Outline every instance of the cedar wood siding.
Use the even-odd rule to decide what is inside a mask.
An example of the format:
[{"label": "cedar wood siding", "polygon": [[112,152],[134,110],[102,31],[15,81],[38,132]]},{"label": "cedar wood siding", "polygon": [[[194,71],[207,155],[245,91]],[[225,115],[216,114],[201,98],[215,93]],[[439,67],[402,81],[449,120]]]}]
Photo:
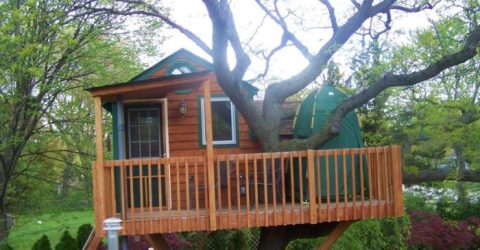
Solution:
[{"label": "cedar wood siding", "polygon": [[[169,139],[170,157],[181,157],[202,156],[206,156],[206,148],[200,144],[201,138],[201,132],[198,102],[198,98],[203,96],[203,85],[200,85],[187,94],[180,94],[173,91],[167,94],[168,110],[168,123]],[[214,155],[237,154],[261,152],[261,147],[259,143],[251,138],[248,125],[241,114],[237,111],[237,125],[238,123],[237,145],[216,147],[214,145]],[[187,207],[187,197],[186,192],[188,186],[192,191],[193,178],[195,171],[195,165],[189,164],[188,171],[188,177],[185,176],[187,169],[181,166],[178,170],[179,176],[176,176],[177,170],[175,165],[171,165],[172,208],[177,209],[179,204],[183,210]],[[162,67],[147,78],[154,78],[163,76],[171,65],[182,62],[186,62],[195,67],[197,72],[207,70],[203,65],[184,57],[179,57],[172,62]],[[206,174],[204,165],[200,164],[197,166],[198,182],[200,187],[199,194],[200,197],[199,202],[201,207],[205,206],[206,199],[206,195],[203,190],[206,185]],[[217,81],[213,71],[209,76],[211,87],[211,95],[226,95]],[[236,193],[236,187],[235,168],[230,168],[231,176],[230,181],[232,188],[231,202],[235,202],[237,198]],[[183,118],[179,113],[179,105],[183,100],[188,106],[186,115]],[[222,206],[227,203],[226,187],[222,187]],[[195,194],[189,193],[190,206],[194,206],[193,198]],[[244,174],[244,169],[243,164],[239,164],[240,174]],[[179,195],[176,191],[178,183],[180,188]],[[161,137],[165,140],[165,134]],[[189,180],[190,184],[186,184],[187,180]],[[218,165],[215,165],[216,170]]]}]

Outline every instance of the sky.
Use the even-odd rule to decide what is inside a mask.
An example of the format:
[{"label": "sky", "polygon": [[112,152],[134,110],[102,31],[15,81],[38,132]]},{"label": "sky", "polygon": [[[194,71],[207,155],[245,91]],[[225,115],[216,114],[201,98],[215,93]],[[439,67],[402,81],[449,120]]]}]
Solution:
[{"label": "sky", "polygon": [[[254,0],[231,1],[232,10],[241,39],[246,42],[254,33],[254,37],[249,44],[254,49],[264,48],[271,49],[279,43],[281,32],[279,27],[267,18],[262,27],[255,33],[257,27],[264,17],[264,13],[257,6]],[[300,18],[292,18],[289,24],[291,28],[313,53],[331,36],[331,29],[324,28],[330,25],[326,10],[318,1],[289,1],[294,5],[295,13],[298,17],[305,17],[301,24],[312,28],[306,31],[300,30],[294,21],[299,22]],[[196,0],[170,0],[161,2],[171,9],[170,17],[202,38],[207,44],[211,44],[211,24],[205,7],[202,1]],[[269,77],[283,79],[297,73],[308,63],[295,48],[286,48],[273,58]],[[182,47],[210,61],[209,56],[200,49],[191,41],[176,30],[168,29],[162,34],[168,37],[158,50],[165,56],[171,54]],[[411,14],[394,15],[394,22],[391,30],[409,32],[419,28],[426,28],[429,24],[428,20],[437,18],[433,11],[426,11],[421,13]],[[353,8],[348,0],[331,1],[335,8],[339,24],[343,23],[352,12]],[[357,36],[347,43],[341,51],[335,55],[334,60],[341,65],[346,65],[353,48],[358,45],[359,37]],[[263,70],[264,64],[262,60],[257,60],[252,56],[252,69],[247,74],[246,79],[251,78]],[[402,37],[396,37],[393,42],[400,44],[409,43],[409,37],[406,35]],[[152,65],[162,58],[147,58],[147,65]],[[346,66],[343,70],[348,71]]]}]

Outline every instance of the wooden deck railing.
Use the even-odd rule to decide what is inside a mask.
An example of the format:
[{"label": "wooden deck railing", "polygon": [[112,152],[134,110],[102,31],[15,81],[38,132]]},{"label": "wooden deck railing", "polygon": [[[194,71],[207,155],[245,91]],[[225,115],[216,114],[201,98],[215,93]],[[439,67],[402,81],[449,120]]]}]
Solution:
[{"label": "wooden deck railing", "polygon": [[[315,224],[324,222],[353,220],[401,215],[403,211],[402,189],[399,146],[352,149],[322,150],[226,155],[213,156],[213,174],[208,172],[207,156],[168,158],[118,160],[104,161],[102,166],[97,164],[95,172],[102,171],[103,179],[94,177],[94,188],[103,184],[105,195],[98,195],[104,199],[95,201],[98,210],[103,207],[106,217],[117,216],[124,221],[122,234],[142,234],[271,226],[297,224]],[[209,174],[215,178],[208,178]]]}]

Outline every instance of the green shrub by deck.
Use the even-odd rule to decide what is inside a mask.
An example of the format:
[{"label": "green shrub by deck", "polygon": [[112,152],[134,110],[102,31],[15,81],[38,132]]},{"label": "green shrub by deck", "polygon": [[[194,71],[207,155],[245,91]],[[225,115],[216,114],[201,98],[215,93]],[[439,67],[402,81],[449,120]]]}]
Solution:
[{"label": "green shrub by deck", "polygon": [[35,242],[35,243],[32,248],[32,250],[52,250],[50,242],[48,238],[44,233],[41,238]]},{"label": "green shrub by deck", "polygon": [[79,249],[76,241],[70,234],[68,230],[64,232],[64,233],[60,239],[59,243],[55,246],[55,250],[77,250]]},{"label": "green shrub by deck", "polygon": [[82,249],[90,234],[93,228],[92,225],[88,224],[82,224],[78,229],[76,239],[78,248],[81,249]]}]

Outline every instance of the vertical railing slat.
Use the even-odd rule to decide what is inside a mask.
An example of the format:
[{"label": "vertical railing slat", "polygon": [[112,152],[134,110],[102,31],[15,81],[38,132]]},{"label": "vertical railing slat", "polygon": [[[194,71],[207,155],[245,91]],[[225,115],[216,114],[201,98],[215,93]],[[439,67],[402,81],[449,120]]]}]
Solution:
[{"label": "vertical railing slat", "polygon": [[334,150],[334,173],[335,191],[335,204],[336,202],[335,211],[336,221],[339,221],[339,192],[338,167],[338,155],[337,150]]},{"label": "vertical railing slat", "polygon": [[321,156],[323,151],[316,150],[318,151],[315,151],[316,174],[317,194],[318,204],[317,221],[321,221],[322,219],[321,214],[322,216],[322,201],[321,174]]},{"label": "vertical railing slat", "polygon": [[254,185],[255,203],[255,222],[256,227],[258,227],[260,226],[259,221],[259,197],[258,191],[259,193],[258,186],[258,176],[257,165],[257,161],[256,154],[253,158],[254,174]]},{"label": "vertical railing slat", "polygon": [[310,224],[316,224],[317,219],[316,206],[316,202],[315,195],[316,197],[315,186],[315,180],[314,159],[314,150],[308,150],[306,151],[307,157],[307,167],[308,179],[309,205],[310,219],[309,217]]},{"label": "vertical railing slat", "polygon": [[[125,197],[126,194],[125,189],[125,166],[124,161],[121,161],[120,166],[120,189],[121,207],[121,217],[122,221],[126,221],[126,204]],[[122,230],[123,233],[125,233],[125,226]]]},{"label": "vertical railing slat", "polygon": [[240,180],[240,172],[239,159],[237,153],[235,156],[235,167],[236,183],[237,209],[237,226],[239,227],[241,220],[241,203]]},{"label": "vertical railing slat", "polygon": [[144,204],[144,200],[143,173],[143,163],[141,157],[139,160],[139,178],[140,196],[140,204],[141,222],[141,233],[144,234],[145,234],[145,223]]},{"label": "vertical railing slat", "polygon": [[249,227],[251,226],[250,219],[250,188],[249,169],[249,161],[248,154],[245,154],[245,164],[244,162],[245,170],[245,180],[246,198],[246,211],[247,227]]},{"label": "vertical railing slat", "polygon": [[302,158],[298,151],[297,154],[298,169],[299,177],[299,187],[300,193],[299,191],[300,202],[299,207],[300,205],[300,223],[303,224],[304,222],[304,210],[303,183],[303,169]]},{"label": "vertical railing slat", "polygon": [[163,200],[162,175],[162,167],[163,169],[162,163],[160,159],[158,159],[157,162],[157,170],[158,188],[157,186],[159,196],[158,207],[158,213],[159,225],[162,230],[164,230],[163,225],[163,219],[161,216],[164,214],[162,213],[163,207]]},{"label": "vertical railing slat", "polygon": [[329,162],[329,150],[327,150],[326,152],[325,150],[326,172],[326,186],[327,204],[327,219],[329,223],[331,221],[331,217],[330,208],[331,207],[330,202],[331,195],[330,192],[330,174],[329,167],[330,169]]},{"label": "vertical railing slat", "polygon": [[377,207],[378,217],[381,217],[381,202],[383,199],[382,186],[381,173],[382,167],[381,169],[380,157],[379,148],[377,147],[374,152],[375,156],[376,167],[375,169],[376,179],[377,185],[378,199]]},{"label": "vertical railing slat", "polygon": [[290,193],[291,199],[290,218],[290,223],[293,223],[294,217],[293,217],[295,206],[295,200],[294,183],[295,185],[294,178],[294,169],[293,164],[294,166],[293,157],[293,153],[291,152],[289,152],[289,164],[290,172],[289,170],[290,176]]},{"label": "vertical railing slat", "polygon": [[276,196],[277,198],[276,189],[276,181],[275,170],[276,170],[274,153],[270,153],[270,157],[271,161],[270,164],[271,170],[272,184],[271,182],[272,188],[272,193],[273,211],[273,223],[274,225],[278,225],[277,216],[277,211]]},{"label": "vertical railing slat", "polygon": [[[135,211],[134,200],[134,190],[133,185],[134,187],[133,176],[133,164],[134,163],[130,162],[129,167],[129,177],[128,177],[130,180],[130,215],[131,213],[130,217],[132,218],[132,221],[135,221],[136,217]],[[133,234],[137,233],[136,232],[136,228],[137,227],[133,226]]]},{"label": "vertical railing slat", "polygon": [[348,201],[348,184],[347,179],[346,156],[346,150],[344,149],[342,149],[342,166],[343,182],[344,200],[343,209],[344,207],[344,220],[349,220],[348,211],[347,213]]},{"label": "vertical railing slat", "polygon": [[361,147],[358,152],[359,157],[360,175],[360,192],[361,198],[360,196],[361,202],[361,207],[362,219],[365,218],[365,193],[364,178],[363,159],[363,150]]},{"label": "vertical railing slat", "polygon": [[353,218],[354,220],[357,219],[356,208],[356,194],[357,196],[356,189],[356,176],[357,178],[355,171],[356,166],[355,163],[355,153],[354,149],[350,149],[351,168],[352,187],[352,200],[353,214]]},{"label": "vertical railing slat", "polygon": [[284,153],[281,153],[280,161],[281,161],[280,165],[281,169],[281,173],[282,191],[282,215],[283,225],[287,224],[286,223],[286,199],[285,174],[285,157]]},{"label": "vertical railing slat", "polygon": [[398,146],[391,146],[390,149],[392,156],[392,182],[393,190],[394,198],[393,196],[394,215],[399,216],[403,215],[403,206],[402,183],[401,158],[401,148]]},{"label": "vertical railing slat", "polygon": [[262,155],[263,180],[264,194],[264,206],[265,222],[265,226],[267,226],[269,225],[268,220],[268,211],[269,213],[268,202],[267,183],[267,179],[266,160],[266,155],[264,152]]}]

